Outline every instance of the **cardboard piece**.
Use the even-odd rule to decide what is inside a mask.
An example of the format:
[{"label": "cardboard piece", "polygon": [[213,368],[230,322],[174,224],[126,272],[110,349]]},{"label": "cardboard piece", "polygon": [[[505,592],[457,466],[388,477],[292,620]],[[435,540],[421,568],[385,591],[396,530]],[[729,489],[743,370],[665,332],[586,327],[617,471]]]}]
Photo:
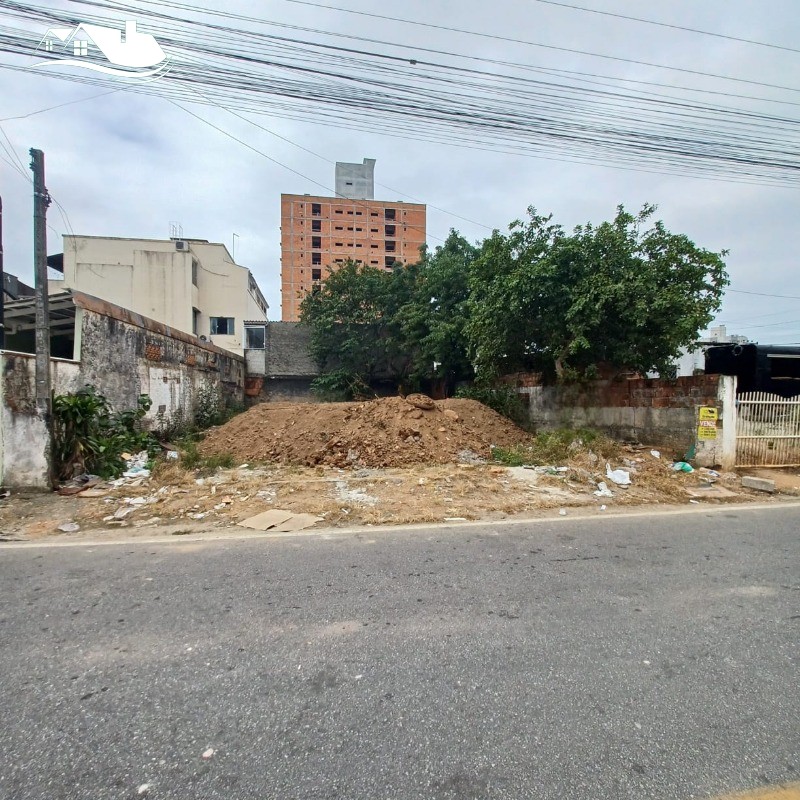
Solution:
[{"label": "cardboard piece", "polygon": [[282,532],[291,532],[301,530],[313,526],[323,518],[308,514],[296,514],[284,522],[276,526],[274,530]]},{"label": "cardboard piece", "polygon": [[307,528],[319,522],[323,518],[308,514],[296,514],[292,512],[278,509],[272,509],[252,517],[238,523],[239,525],[261,531],[292,532]]},{"label": "cardboard piece", "polygon": [[293,516],[292,512],[275,509],[271,509],[237,523],[241,526],[248,527],[257,530],[265,531],[287,521]]}]

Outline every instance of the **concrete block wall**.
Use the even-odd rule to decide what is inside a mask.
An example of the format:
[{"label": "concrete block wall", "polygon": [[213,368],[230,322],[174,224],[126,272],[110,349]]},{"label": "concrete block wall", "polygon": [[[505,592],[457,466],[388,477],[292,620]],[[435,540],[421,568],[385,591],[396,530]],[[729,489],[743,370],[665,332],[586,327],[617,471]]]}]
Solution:
[{"label": "concrete block wall", "polygon": [[[708,466],[719,464],[731,469],[730,444],[731,436],[735,455],[735,391],[728,377],[713,375],[688,376],[672,380],[650,379],[599,380],[587,384],[559,386],[543,386],[539,375],[531,372],[507,376],[506,382],[515,388],[528,405],[530,421],[536,430],[550,430],[563,427],[600,429],[615,438],[635,440],[647,444],[673,447],[678,454],[695,450],[697,463]],[[717,407],[719,418],[717,439],[700,442],[698,438],[698,417],[700,407]]]},{"label": "concrete block wall", "polygon": [[[226,404],[244,403],[245,364],[242,357],[151,321],[144,323],[147,327],[80,307],[77,321],[80,343],[80,361],[51,360],[51,385],[55,394],[71,393],[90,383],[106,397],[115,411],[134,409],[140,394],[148,394],[153,402],[145,422],[154,428],[162,419],[166,422],[180,414],[183,420],[191,419],[199,394],[205,390],[217,393]],[[16,488],[50,489],[47,462],[49,438],[45,421],[37,415],[35,404],[35,359],[33,355],[3,352],[0,363],[0,484]]]}]

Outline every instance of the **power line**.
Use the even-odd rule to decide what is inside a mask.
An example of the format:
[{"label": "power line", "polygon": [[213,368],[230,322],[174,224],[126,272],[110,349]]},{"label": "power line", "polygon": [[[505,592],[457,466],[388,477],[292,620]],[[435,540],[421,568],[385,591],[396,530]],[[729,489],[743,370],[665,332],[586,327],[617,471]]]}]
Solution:
[{"label": "power line", "polygon": [[[260,24],[272,27],[279,27],[357,41],[449,56],[462,59],[546,74],[565,76],[576,76],[585,83],[601,85],[584,78],[598,78],[619,82],[658,87],[703,94],[708,94],[762,102],[796,106],[800,104],[792,101],[738,94],[716,90],[698,88],[581,71],[542,67],[525,63],[496,59],[426,47],[419,44],[407,45],[352,34],[321,30],[309,27],[277,22],[240,14],[209,9],[178,2],[171,2],[170,7],[201,12],[206,16],[215,16]],[[102,7],[100,3],[89,0],[72,0],[72,2]],[[137,10],[129,6],[117,7],[132,11]]]},{"label": "power line", "polygon": [[0,123],[10,121],[25,119],[67,106],[88,101],[109,95],[120,91],[124,91],[126,87],[119,88],[96,94],[90,96],[69,101],[50,106],[24,114],[2,118],[0,118]]},{"label": "power line", "polygon": [[[799,124],[796,120],[695,103],[577,87],[565,82],[534,80],[427,61],[409,64],[409,59],[210,24],[147,10],[144,17],[167,25],[165,42],[186,53],[163,84],[134,90],[183,101],[201,85],[208,103],[243,112],[256,112],[434,142],[550,159],[767,185],[794,184],[800,181]],[[9,0],[1,0],[0,7],[33,9],[47,18],[62,19],[49,10]],[[30,46],[6,37],[7,52],[30,53]],[[133,7],[118,3],[81,3],[127,11]],[[198,9],[186,4],[172,3],[173,7]],[[55,73],[68,80],[78,77]]]},{"label": "power line", "polygon": [[768,297],[786,299],[793,299],[800,300],[800,296],[787,295],[766,293],[731,289],[729,288],[725,291],[740,294]]},{"label": "power line", "polygon": [[800,49],[744,38],[678,25],[607,11],[580,6],[554,0],[535,0],[535,2],[616,18],[692,33],[763,47],[795,53],[800,53]]},{"label": "power line", "polygon": [[[519,44],[620,62],[629,63],[648,67],[725,80],[793,92],[800,92],[797,88],[772,84],[746,79],[655,63],[553,45],[494,34],[402,18],[317,3],[310,0],[283,0],[285,2],[327,10],[369,17],[439,30],[458,33],[510,43]],[[157,0],[140,0],[151,5]]]},{"label": "power line", "polygon": [[[238,143],[279,166],[323,189],[331,196],[335,196],[335,191],[328,186],[288,166],[231,133],[189,110],[176,101],[170,100],[167,101],[199,121],[209,126]],[[432,234],[424,228],[404,223],[406,227],[423,232],[428,237],[443,243],[447,241]],[[356,207],[369,208],[366,204],[356,199],[349,199]]]},{"label": "power line", "polygon": [[[262,131],[275,137],[330,164],[336,164],[336,161],[320,154],[294,141],[263,126],[249,118],[226,107],[212,102],[214,106],[229,113],[237,118],[250,124]],[[492,227],[447,210],[410,195],[376,181],[376,185],[412,200],[423,204],[442,213],[491,231]]]}]

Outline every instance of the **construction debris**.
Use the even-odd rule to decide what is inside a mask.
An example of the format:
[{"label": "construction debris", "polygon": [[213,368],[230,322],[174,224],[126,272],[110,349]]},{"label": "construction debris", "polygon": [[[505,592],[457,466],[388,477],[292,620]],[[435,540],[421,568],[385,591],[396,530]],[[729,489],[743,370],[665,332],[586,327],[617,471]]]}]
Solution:
[{"label": "construction debris", "polygon": [[769,493],[774,493],[776,489],[776,484],[774,480],[752,476],[742,476],[741,483],[744,488],[748,488]]}]

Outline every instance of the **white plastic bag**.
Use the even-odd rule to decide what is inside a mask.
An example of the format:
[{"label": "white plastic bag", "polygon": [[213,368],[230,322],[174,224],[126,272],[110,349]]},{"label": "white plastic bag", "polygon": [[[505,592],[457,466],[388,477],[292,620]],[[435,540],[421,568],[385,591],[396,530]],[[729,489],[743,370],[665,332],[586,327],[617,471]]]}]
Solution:
[{"label": "white plastic bag", "polygon": [[608,462],[606,466],[607,469],[606,474],[608,479],[618,485],[622,486],[631,485],[630,474],[628,471],[620,469],[612,470]]}]

